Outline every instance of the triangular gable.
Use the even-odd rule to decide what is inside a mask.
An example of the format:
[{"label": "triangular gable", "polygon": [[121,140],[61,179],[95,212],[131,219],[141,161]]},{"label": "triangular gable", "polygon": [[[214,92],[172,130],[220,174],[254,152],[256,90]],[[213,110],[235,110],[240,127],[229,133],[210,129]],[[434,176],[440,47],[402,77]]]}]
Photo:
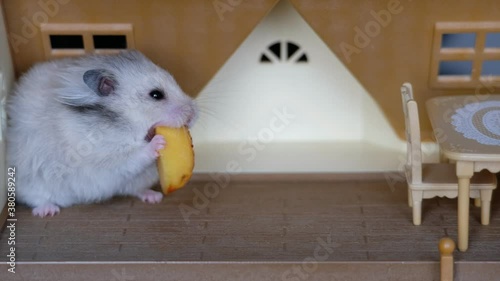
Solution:
[{"label": "triangular gable", "polygon": [[[255,28],[231,57],[198,96],[198,102],[203,109],[204,116],[193,130],[194,139],[199,143],[236,143],[248,140],[260,140],[264,142],[307,143],[361,142],[382,144],[391,147],[398,146],[399,141],[376,104],[369,94],[295,9],[288,0],[281,0],[273,9]],[[290,119],[280,120],[289,115]]]}]

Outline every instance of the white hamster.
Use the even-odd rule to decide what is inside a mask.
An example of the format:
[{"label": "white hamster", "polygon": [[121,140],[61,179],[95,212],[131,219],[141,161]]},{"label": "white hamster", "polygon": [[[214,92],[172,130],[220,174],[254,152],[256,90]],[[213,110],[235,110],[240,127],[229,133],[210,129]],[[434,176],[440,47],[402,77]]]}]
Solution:
[{"label": "white hamster", "polygon": [[107,55],[87,55],[82,57],[61,59],[37,64],[20,78],[8,100],[7,164],[16,167],[17,174],[16,193],[17,200],[33,208],[33,214],[41,217],[58,214],[61,207],[102,201],[117,195],[133,195],[148,203],[159,203],[162,199],[162,194],[150,189],[159,181],[156,165],[157,151],[167,145],[160,135],[154,136],[154,127],[160,125],[176,127],[193,125],[198,114],[198,110],[195,101],[183,92],[172,76],[137,50],[127,50],[117,54]]}]

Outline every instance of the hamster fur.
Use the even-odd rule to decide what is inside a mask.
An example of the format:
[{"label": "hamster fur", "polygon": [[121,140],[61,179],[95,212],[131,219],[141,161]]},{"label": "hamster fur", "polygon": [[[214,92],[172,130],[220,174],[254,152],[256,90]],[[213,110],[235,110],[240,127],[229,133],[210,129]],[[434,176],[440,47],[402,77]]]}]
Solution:
[{"label": "hamster fur", "polygon": [[128,195],[135,196],[148,203],[159,203],[162,199],[162,193],[149,189],[159,181],[156,165],[157,151],[167,145],[161,135],[154,136],[154,127],[160,125],[173,127],[190,126],[194,123],[198,111],[194,100],[185,94],[167,71],[156,65],[137,50],[128,50],[112,55],[89,55],[81,57],[61,59],[37,64],[20,78],[8,100],[7,163],[17,168],[16,200],[33,208],[33,214],[41,217],[58,213],[61,207],[102,201],[117,195]]}]

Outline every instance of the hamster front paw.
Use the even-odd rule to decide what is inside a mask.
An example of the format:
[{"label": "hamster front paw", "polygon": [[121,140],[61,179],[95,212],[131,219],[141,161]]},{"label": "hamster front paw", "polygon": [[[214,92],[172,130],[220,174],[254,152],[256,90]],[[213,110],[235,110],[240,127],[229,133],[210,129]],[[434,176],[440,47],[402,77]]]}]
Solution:
[{"label": "hamster front paw", "polygon": [[143,202],[152,204],[159,203],[162,201],[163,195],[161,192],[157,192],[149,189],[144,191],[140,194],[138,196]]},{"label": "hamster front paw", "polygon": [[151,153],[154,157],[155,158],[159,157],[159,150],[163,149],[165,147],[166,143],[166,142],[163,136],[161,135],[155,135],[151,140],[148,146],[149,150],[150,148]]},{"label": "hamster front paw", "polygon": [[59,213],[60,212],[60,208],[56,205],[52,204],[48,203],[50,204],[47,204],[40,206],[37,207],[32,210],[32,214],[35,216],[43,217],[48,216],[53,216]]}]

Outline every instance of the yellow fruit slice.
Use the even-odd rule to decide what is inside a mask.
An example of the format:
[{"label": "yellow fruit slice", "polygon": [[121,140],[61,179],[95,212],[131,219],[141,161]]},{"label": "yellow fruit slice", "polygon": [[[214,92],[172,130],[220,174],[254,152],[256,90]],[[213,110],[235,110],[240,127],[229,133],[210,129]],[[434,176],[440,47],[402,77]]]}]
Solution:
[{"label": "yellow fruit slice", "polygon": [[166,142],[165,148],[159,151],[160,156],[158,158],[157,163],[162,191],[165,195],[183,187],[184,187],[191,177],[194,166],[194,153],[191,136],[189,131],[186,127],[176,128],[164,127],[160,126],[155,128],[156,134],[162,135],[165,138]]}]

